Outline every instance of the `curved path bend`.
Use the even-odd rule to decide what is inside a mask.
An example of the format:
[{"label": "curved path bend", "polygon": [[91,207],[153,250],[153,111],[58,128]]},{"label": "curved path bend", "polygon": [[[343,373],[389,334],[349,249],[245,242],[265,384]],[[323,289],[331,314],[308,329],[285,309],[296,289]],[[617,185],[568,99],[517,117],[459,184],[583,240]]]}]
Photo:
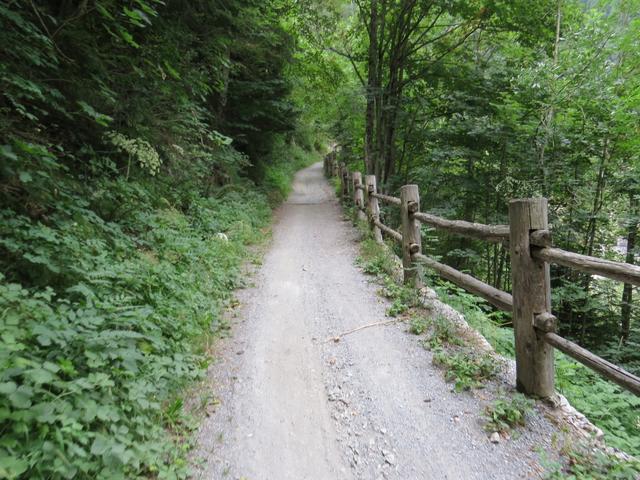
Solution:
[{"label": "curved path bend", "polygon": [[458,394],[442,379],[442,373],[431,365],[431,353],[423,349],[403,324],[369,328],[345,337],[338,344],[325,339],[363,325],[384,320],[388,304],[376,294],[378,287],[354,265],[358,252],[357,231],[345,219],[319,163],[297,173],[292,195],[277,213],[272,242],[262,264],[252,279],[256,285],[239,292],[240,307],[235,310],[230,336],[217,346],[217,363],[210,368],[207,390],[217,399],[216,407],[198,431],[194,478],[207,479],[283,480],[414,479],[503,479],[540,478],[541,471],[537,450],[549,448],[551,427],[539,414],[522,435],[492,445],[482,428],[483,392]]}]

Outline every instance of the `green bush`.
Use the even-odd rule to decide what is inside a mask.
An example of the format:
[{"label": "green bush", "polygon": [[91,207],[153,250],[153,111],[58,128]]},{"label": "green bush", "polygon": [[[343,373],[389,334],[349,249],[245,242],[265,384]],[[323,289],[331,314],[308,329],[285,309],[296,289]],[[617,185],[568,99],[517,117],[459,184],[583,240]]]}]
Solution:
[{"label": "green bush", "polygon": [[430,323],[429,319],[422,316],[415,316],[410,319],[410,323],[409,330],[411,334],[420,335],[426,331]]},{"label": "green bush", "polygon": [[361,266],[366,274],[381,275],[391,276],[394,272],[395,265],[388,251],[384,246],[379,244],[372,238],[367,238],[361,243],[360,248],[361,254],[357,259],[357,264]]},{"label": "green bush", "polygon": [[[573,406],[586,415],[588,419],[605,432],[605,438],[608,444],[636,456],[640,454],[640,399],[601,377],[593,371],[570,358],[560,352],[556,352],[556,389],[565,396]],[[498,316],[492,313],[483,300],[448,283],[437,288],[439,297],[464,314],[469,324],[481,332],[498,353],[510,358],[514,358],[513,330],[509,327],[510,323],[505,321],[502,312]]]},{"label": "green bush", "polygon": [[516,394],[512,397],[507,399],[498,399],[486,407],[485,414],[487,421],[485,425],[486,430],[492,432],[507,432],[517,426],[524,426],[527,413],[533,409],[534,402],[530,399],[521,394]]},{"label": "green bush", "polygon": [[[167,435],[162,421],[164,406],[178,389],[201,375],[208,359],[202,352],[203,341],[219,327],[220,308],[240,283],[238,269],[245,255],[245,245],[257,240],[271,213],[265,197],[252,191],[231,192],[219,198],[194,199],[187,213],[170,207],[154,208],[135,195],[137,185],[132,184],[128,192],[137,211],[122,216],[121,223],[105,222],[78,199],[50,218],[48,225],[2,209],[2,247],[7,253],[8,275],[16,277],[17,272],[28,271],[30,288],[0,275],[0,421],[4,427],[0,451],[0,477],[59,478],[132,478],[141,475],[185,475],[185,465]],[[103,183],[104,190],[116,196],[122,187]],[[217,236],[224,231],[229,241]]]},{"label": "green bush", "polygon": [[446,381],[454,382],[455,391],[468,390],[472,388],[482,388],[483,384],[488,380],[495,377],[498,367],[495,359],[488,355],[484,354],[479,354],[471,350],[467,350],[455,352],[440,349],[434,352],[433,363],[444,368]]},{"label": "green bush", "polygon": [[635,459],[625,460],[596,448],[592,448],[586,442],[576,445],[569,444],[563,447],[565,461],[561,463],[557,462],[551,462],[544,478],[548,480],[637,480],[640,469],[640,461]]},{"label": "green bush", "polygon": [[429,339],[423,342],[423,346],[436,350],[445,346],[462,346],[464,343],[463,339],[460,337],[460,333],[454,323],[445,317],[441,316],[437,316],[432,320],[433,330]]},{"label": "green bush", "polygon": [[383,278],[384,285],[380,292],[384,297],[392,300],[392,304],[387,311],[388,316],[396,317],[419,305],[419,295],[416,289],[400,285],[394,281],[391,277],[384,275]]}]

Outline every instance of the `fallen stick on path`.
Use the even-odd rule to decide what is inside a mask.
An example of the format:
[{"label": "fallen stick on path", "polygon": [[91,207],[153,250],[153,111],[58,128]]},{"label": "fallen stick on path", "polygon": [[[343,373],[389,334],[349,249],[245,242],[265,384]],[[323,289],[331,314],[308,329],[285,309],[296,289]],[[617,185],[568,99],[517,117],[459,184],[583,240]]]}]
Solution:
[{"label": "fallen stick on path", "polygon": [[334,337],[331,337],[326,340],[325,343],[332,341],[336,343],[340,341],[342,337],[361,330],[372,327],[377,326],[382,326],[392,324],[401,321],[400,319],[394,319],[385,321],[373,323],[364,325],[348,331],[342,333]]}]

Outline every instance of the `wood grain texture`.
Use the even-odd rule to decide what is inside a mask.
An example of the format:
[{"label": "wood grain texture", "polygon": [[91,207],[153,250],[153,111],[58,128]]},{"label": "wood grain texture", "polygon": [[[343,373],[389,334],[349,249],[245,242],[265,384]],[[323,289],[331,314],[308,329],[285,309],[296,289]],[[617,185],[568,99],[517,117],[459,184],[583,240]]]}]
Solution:
[{"label": "wood grain texture", "polygon": [[553,350],[534,329],[534,316],[550,311],[550,282],[549,267],[547,263],[537,261],[531,256],[530,235],[533,230],[547,230],[547,199],[541,198],[512,200],[509,205],[510,241],[510,251],[512,279],[513,312],[516,358],[516,380],[517,388],[524,393],[541,397],[551,397],[554,393],[554,373]]},{"label": "wood grain texture", "polygon": [[397,197],[382,194],[378,193],[374,193],[373,195],[374,197],[383,201],[387,203],[390,203],[396,205],[401,205],[401,199]]},{"label": "wood grain texture", "polygon": [[370,226],[370,229],[374,238],[377,243],[382,243],[383,240],[380,228],[376,224],[380,217],[380,212],[378,200],[375,196],[376,190],[377,188],[375,175],[365,175],[365,198],[368,218]]},{"label": "wood grain texture", "polygon": [[364,202],[364,192],[362,186],[362,173],[357,171],[352,173],[353,183],[353,200],[355,207],[355,214],[357,220],[366,220],[366,216],[363,212]]},{"label": "wood grain texture", "polygon": [[374,220],[376,221],[374,222],[375,226],[399,243],[402,243],[403,239],[403,237],[401,233],[383,224],[378,220]]},{"label": "wood grain texture", "polygon": [[421,212],[416,212],[415,217],[421,222],[427,224],[441,230],[460,235],[480,239],[494,243],[503,243],[507,241],[509,237],[509,225],[488,225],[463,221],[446,219],[433,215]]},{"label": "wood grain texture", "polygon": [[602,276],[633,285],[640,286],[640,266],[630,264],[621,262],[617,262],[570,252],[561,249],[549,247],[540,248],[532,247],[532,254],[536,259],[569,267],[588,273]]},{"label": "wood grain texture", "polygon": [[508,293],[495,288],[467,274],[461,272],[447,265],[441,263],[422,254],[414,254],[413,259],[436,271],[439,275],[464,289],[485,299],[493,305],[504,311],[512,311],[513,303],[512,296]]},{"label": "wood grain texture", "polygon": [[417,185],[403,185],[400,190],[400,195],[401,203],[400,210],[402,234],[402,258],[403,264],[404,284],[408,286],[418,287],[422,287],[422,273],[420,263],[414,263],[412,259],[412,249],[419,253],[421,252],[421,242],[420,223],[416,220],[414,212],[419,211],[420,205],[419,189]]},{"label": "wood grain texture", "polygon": [[552,332],[544,334],[544,340],[551,345],[610,380],[640,397],[640,378],[613,364],[596,355],[574,343]]}]

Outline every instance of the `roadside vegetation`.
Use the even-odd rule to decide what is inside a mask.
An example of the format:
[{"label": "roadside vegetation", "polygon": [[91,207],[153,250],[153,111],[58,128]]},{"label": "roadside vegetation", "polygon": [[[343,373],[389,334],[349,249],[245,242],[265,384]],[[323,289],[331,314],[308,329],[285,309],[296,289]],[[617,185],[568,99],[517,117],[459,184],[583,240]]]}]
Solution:
[{"label": "roadside vegetation", "polygon": [[[220,328],[220,312],[240,282],[238,272],[249,246],[265,237],[272,208],[288,195],[293,173],[337,144],[339,162],[377,177],[380,191],[393,192],[404,183],[420,184],[422,210],[448,217],[493,224],[506,223],[508,199],[527,196],[548,196],[555,243],[566,250],[636,263],[640,214],[639,55],[639,0],[440,1],[386,0],[93,0],[89,1],[11,0],[0,3],[0,332],[0,477],[40,479],[79,478],[185,478],[184,448],[176,448],[184,407],[179,393],[206,369],[206,345]],[[640,326],[635,288],[555,266],[552,270],[553,310],[560,320],[560,333],[636,374],[640,372]],[[559,390],[605,432],[608,443],[640,456],[640,401],[558,353],[557,382]],[[505,291],[511,290],[508,253],[504,247],[424,231],[426,252]],[[411,330],[430,339],[427,343],[459,389],[473,388],[492,374],[486,359],[470,356],[447,336],[445,327],[422,319],[410,320]],[[514,355],[510,319],[448,284],[429,279],[442,298],[459,309],[502,355]],[[389,314],[409,320],[416,305],[416,294],[393,283],[394,262],[367,239],[361,263],[367,272],[383,276],[382,292],[393,301]],[[397,212],[383,206],[382,218],[392,226]]]},{"label": "roadside vegetation", "polygon": [[533,409],[534,401],[518,393],[504,399],[497,399],[485,408],[485,412],[486,422],[485,429],[490,432],[497,432],[507,434],[514,428],[525,426],[527,414]]},{"label": "roadside vegetation", "polygon": [[[369,235],[368,226],[362,223],[359,227],[364,236],[357,263],[365,272],[377,276],[383,287],[379,293],[393,301],[389,314],[395,313],[397,302],[406,307],[401,312],[407,321],[409,332],[420,337],[421,345],[433,352],[433,363],[443,369],[446,380],[451,382],[457,392],[484,387],[483,383],[495,377],[499,368],[499,360],[491,355],[482,353],[468,343],[451,321],[441,316],[433,316],[430,312],[416,308],[417,303],[407,304],[404,298],[415,298],[401,285],[390,286],[399,265],[395,260],[393,246],[377,244]],[[636,443],[640,437],[634,428],[638,427],[637,398],[630,393],[624,392],[560,352],[556,352],[556,380],[558,390],[567,397],[571,404],[586,415],[595,424],[604,431],[607,444],[631,455],[638,455]],[[612,478],[635,480],[640,467],[637,460],[601,451],[586,442],[575,443],[565,434],[561,451],[564,461],[560,464],[547,462],[547,478],[574,478],[578,480]],[[507,315],[502,312],[495,312],[485,301],[425,272],[427,284],[432,285],[440,299],[464,315],[466,321],[486,338],[498,354],[514,359],[513,333]],[[533,401],[520,394],[510,394],[503,392],[501,396],[485,408],[485,430],[508,436],[519,428],[526,426],[526,417],[533,407]]]},{"label": "roadside vegetation", "polygon": [[293,172],[322,158],[325,141],[306,127],[308,112],[296,107],[302,80],[291,71],[296,48],[290,33],[269,2],[99,1],[93,2],[3,2],[0,6],[0,40],[4,48],[0,68],[0,437],[0,478],[59,479],[187,478],[186,435],[194,425],[185,412],[182,391],[203,375],[210,359],[206,349],[223,327],[220,313],[241,283],[240,266],[249,256],[247,247],[268,237],[271,209],[288,195]]},{"label": "roadside vegetation", "polygon": [[[555,245],[567,251],[635,264],[639,255],[638,228],[640,217],[640,154],[638,78],[640,74],[640,40],[639,2],[559,0],[492,2],[425,2],[370,0],[350,4],[326,2],[308,11],[316,21],[306,37],[328,69],[340,69],[345,79],[336,97],[337,119],[333,135],[339,145],[338,158],[352,170],[376,175],[378,190],[395,196],[403,184],[419,185],[421,211],[448,218],[488,224],[507,224],[509,199],[545,196],[549,201],[549,217]],[[552,312],[558,319],[559,334],[636,375],[640,374],[640,303],[636,287],[559,266],[551,265]],[[557,386],[570,402],[605,432],[610,443],[632,454],[640,455],[639,399],[558,353],[557,358]],[[508,247],[426,229],[422,233],[424,253],[503,291],[512,290]],[[512,355],[510,318],[478,303],[449,285],[433,282],[454,303],[465,305],[469,321],[486,335],[501,353]],[[381,221],[394,229],[398,224],[398,208],[392,205],[381,204]]]}]

